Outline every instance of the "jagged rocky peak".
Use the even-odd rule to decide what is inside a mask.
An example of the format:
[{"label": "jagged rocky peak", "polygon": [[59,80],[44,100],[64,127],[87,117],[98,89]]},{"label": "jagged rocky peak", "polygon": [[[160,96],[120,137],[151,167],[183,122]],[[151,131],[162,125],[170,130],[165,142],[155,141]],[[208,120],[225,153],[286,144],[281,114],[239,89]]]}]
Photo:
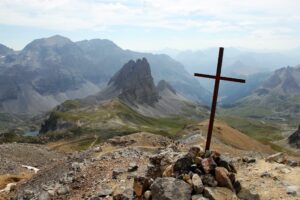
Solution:
[{"label": "jagged rocky peak", "polygon": [[165,90],[169,90],[170,91],[174,94],[176,94],[176,90],[166,81],[164,80],[160,80],[157,86],[158,93],[159,92],[161,92]]},{"label": "jagged rocky peak", "polygon": [[298,130],[291,135],[289,136],[288,141],[290,145],[296,148],[300,149],[300,124],[298,127]]},{"label": "jagged rocky peak", "polygon": [[151,72],[150,66],[146,58],[142,58],[135,61],[131,60],[122,67],[111,79],[108,83],[109,87],[114,87],[118,90],[120,90],[120,94],[119,97],[124,100],[130,103],[146,104],[151,105],[158,101],[158,93],[154,84],[153,78]]}]

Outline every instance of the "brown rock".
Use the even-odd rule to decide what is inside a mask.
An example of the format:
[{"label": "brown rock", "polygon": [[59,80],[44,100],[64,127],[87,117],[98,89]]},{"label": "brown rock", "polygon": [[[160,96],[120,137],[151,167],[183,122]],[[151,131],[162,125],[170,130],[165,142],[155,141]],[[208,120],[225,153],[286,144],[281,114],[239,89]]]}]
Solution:
[{"label": "brown rock", "polygon": [[146,190],[149,189],[150,185],[149,179],[145,177],[135,177],[134,179],[133,188],[134,192],[137,197],[141,197]]},{"label": "brown rock", "polygon": [[165,170],[166,171],[164,171],[162,176],[165,177],[172,177],[173,175],[173,165],[169,165]]},{"label": "brown rock", "polygon": [[211,158],[204,158],[206,159],[202,159],[201,164],[203,169],[206,174],[210,173],[216,166],[216,165],[215,161]]},{"label": "brown rock", "polygon": [[230,174],[226,168],[222,167],[216,167],[215,172],[215,177],[217,181],[219,186],[225,187],[231,190],[231,191],[235,191],[232,183],[230,177],[229,179]]}]

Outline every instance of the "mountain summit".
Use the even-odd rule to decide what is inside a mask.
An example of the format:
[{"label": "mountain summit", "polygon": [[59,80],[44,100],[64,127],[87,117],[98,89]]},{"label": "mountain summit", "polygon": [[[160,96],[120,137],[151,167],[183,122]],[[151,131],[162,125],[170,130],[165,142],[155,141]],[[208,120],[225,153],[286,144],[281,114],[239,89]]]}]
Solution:
[{"label": "mountain summit", "polygon": [[142,58],[144,59],[139,59],[135,61],[131,60],[122,67],[122,69],[117,72],[111,79],[108,84],[110,90],[110,87],[114,88],[119,95],[118,96],[123,100],[127,102],[135,102],[139,104],[145,104],[152,105],[158,101],[158,94],[155,87],[151,73],[150,66],[146,58]]}]

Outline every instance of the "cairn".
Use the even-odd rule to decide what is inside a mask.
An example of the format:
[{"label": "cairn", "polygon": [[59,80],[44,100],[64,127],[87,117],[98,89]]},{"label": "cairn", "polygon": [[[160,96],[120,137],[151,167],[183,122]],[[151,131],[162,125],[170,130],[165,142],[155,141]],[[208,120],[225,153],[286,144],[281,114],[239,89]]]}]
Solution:
[{"label": "cairn", "polygon": [[[237,171],[232,161],[228,158],[223,156],[217,151],[208,151],[204,152],[199,146],[190,147],[189,153],[180,156],[172,162],[172,158],[168,157],[171,154],[161,153],[150,158],[150,164],[147,173],[145,177],[135,177],[133,188],[136,199],[155,200],[193,200],[216,199],[220,200],[227,199],[251,199],[255,200],[259,198],[258,194],[252,192],[242,187],[240,182],[236,178]],[[174,151],[171,157],[174,156]]]}]

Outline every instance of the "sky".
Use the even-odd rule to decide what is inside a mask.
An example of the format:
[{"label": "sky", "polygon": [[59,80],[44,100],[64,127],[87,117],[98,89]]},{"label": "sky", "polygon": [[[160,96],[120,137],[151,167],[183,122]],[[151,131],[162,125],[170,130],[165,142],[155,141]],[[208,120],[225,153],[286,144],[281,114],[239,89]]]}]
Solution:
[{"label": "sky", "polygon": [[168,48],[181,50],[192,49],[199,49],[222,46],[227,47],[237,47],[253,49],[270,49],[274,50],[291,49],[300,47],[300,0],[295,0],[0,0],[0,43],[20,51],[28,43],[34,39],[52,36],[57,34],[65,36],[74,41],[97,38],[110,39],[123,48],[143,51],[164,49]]}]

